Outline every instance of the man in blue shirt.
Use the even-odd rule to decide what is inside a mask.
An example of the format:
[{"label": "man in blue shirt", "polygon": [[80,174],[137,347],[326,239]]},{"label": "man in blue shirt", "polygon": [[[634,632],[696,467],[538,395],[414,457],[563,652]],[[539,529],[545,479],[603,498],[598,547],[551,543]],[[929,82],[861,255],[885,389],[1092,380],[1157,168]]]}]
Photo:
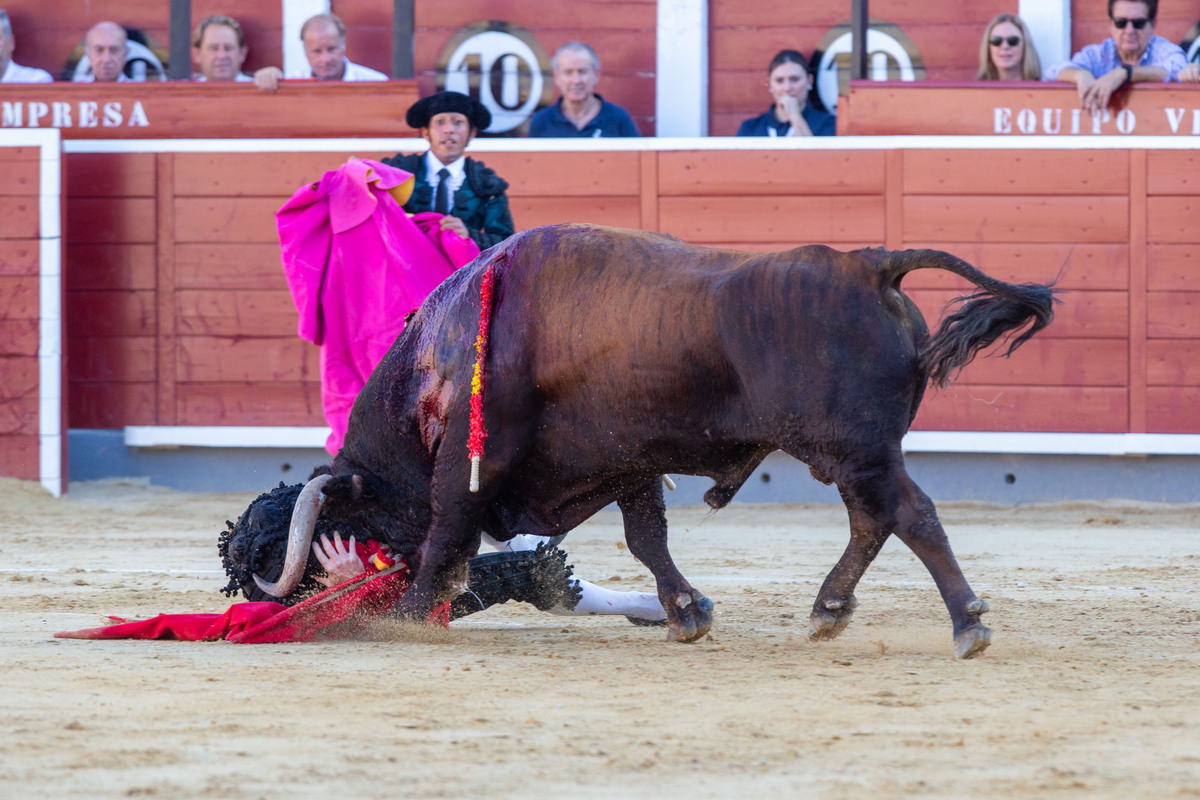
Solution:
[{"label": "man in blue shirt", "polygon": [[555,84],[561,95],[555,104],[539,111],[533,116],[528,136],[532,138],[575,137],[636,137],[640,134],[630,114],[623,108],[605,100],[594,91],[599,78],[600,62],[594,50],[583,42],[568,42],[558,49],[551,62]]},{"label": "man in blue shirt", "polygon": [[1102,113],[1107,106],[1111,95],[1124,84],[1138,82],[1161,82],[1177,80],[1179,72],[1186,66],[1186,56],[1179,46],[1154,34],[1158,0],[1107,0],[1112,36],[1101,43],[1086,46],[1068,62],[1052,67],[1045,75],[1044,80],[1072,82],[1077,85],[1082,107],[1094,115]]}]

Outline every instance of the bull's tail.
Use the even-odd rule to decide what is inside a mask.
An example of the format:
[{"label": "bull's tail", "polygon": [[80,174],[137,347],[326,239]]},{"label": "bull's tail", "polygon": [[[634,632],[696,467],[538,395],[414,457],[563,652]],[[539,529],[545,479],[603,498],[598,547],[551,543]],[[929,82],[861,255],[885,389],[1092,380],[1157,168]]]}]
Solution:
[{"label": "bull's tail", "polygon": [[938,331],[925,343],[920,355],[920,365],[935,386],[942,387],[975,358],[977,353],[998,341],[1008,340],[1008,349],[1002,354],[1006,357],[1052,321],[1056,299],[1052,284],[1010,284],[990,277],[963,260],[944,252],[932,250],[915,250],[890,253],[886,269],[892,286],[898,289],[903,275],[916,269],[933,268],[949,271],[974,283],[981,290],[950,302],[948,307],[958,305],[957,309],[944,317]]}]

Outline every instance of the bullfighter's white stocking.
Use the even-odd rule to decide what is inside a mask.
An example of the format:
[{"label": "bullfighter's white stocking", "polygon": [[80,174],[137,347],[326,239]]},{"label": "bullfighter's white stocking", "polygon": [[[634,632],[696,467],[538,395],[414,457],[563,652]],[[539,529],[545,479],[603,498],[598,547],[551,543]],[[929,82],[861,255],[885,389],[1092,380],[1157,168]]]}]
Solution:
[{"label": "bullfighter's white stocking", "polygon": [[[560,607],[551,609],[550,613],[562,615],[578,615],[617,614],[644,620],[657,621],[665,619],[665,613],[656,594],[632,591],[616,591],[600,587],[585,580],[575,579],[582,593],[576,608],[570,611]],[[506,542],[499,542],[484,533],[482,541],[500,551],[519,551],[534,550],[538,545],[547,541],[544,537],[528,535],[518,535]]]}]

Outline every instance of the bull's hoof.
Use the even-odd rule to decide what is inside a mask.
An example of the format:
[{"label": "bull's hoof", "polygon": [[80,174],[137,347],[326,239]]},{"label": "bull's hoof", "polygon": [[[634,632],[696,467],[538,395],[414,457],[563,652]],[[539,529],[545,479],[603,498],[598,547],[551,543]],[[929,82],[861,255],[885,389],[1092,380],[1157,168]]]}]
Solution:
[{"label": "bull's hoof", "polygon": [[694,596],[682,592],[677,598],[675,608],[668,610],[668,622],[667,641],[672,641],[685,643],[697,641],[709,633],[711,627],[713,603],[710,599],[693,592]]},{"label": "bull's hoof", "polygon": [[968,659],[980,655],[990,645],[991,629],[979,622],[970,626],[955,636],[955,656],[959,659]]},{"label": "bull's hoof", "polygon": [[810,616],[809,639],[815,641],[825,641],[834,639],[841,633],[850,622],[858,604],[856,599],[852,594],[848,601],[844,602],[831,599],[817,605]]},{"label": "bull's hoof", "polygon": [[409,624],[420,624],[428,621],[433,611],[435,604],[415,591],[411,590],[400,597],[396,604],[384,616],[391,621]]}]

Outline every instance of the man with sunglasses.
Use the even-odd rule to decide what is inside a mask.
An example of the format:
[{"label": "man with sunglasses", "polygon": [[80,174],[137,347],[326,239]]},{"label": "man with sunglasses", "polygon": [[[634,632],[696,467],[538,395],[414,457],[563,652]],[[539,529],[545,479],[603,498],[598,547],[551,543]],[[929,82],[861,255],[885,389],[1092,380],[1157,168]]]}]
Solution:
[{"label": "man with sunglasses", "polygon": [[1047,71],[1045,79],[1076,83],[1083,108],[1093,115],[1098,115],[1106,109],[1111,95],[1125,83],[1144,82],[1160,82],[1176,80],[1179,72],[1186,66],[1186,56],[1179,46],[1153,33],[1159,0],[1107,0],[1112,36],[1101,43],[1086,46],[1068,62],[1056,66]]}]

